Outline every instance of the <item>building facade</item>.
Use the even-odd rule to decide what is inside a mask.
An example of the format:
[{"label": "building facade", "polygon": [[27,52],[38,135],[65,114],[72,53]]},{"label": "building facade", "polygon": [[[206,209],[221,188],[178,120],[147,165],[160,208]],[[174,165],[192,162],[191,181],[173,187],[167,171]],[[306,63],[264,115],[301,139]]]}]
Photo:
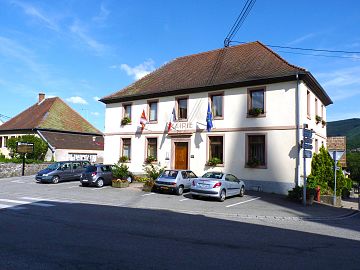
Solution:
[{"label": "building facade", "polygon": [[[231,63],[237,56],[240,61],[247,62],[246,51],[250,49],[258,54],[265,54],[270,64],[275,60],[280,61],[279,65],[290,65],[259,42],[242,45],[205,53],[176,59],[158,70],[125,89],[102,99],[106,105],[105,128],[105,148],[104,163],[116,163],[122,155],[127,157],[130,170],[136,173],[142,172],[143,165],[150,162],[173,169],[191,169],[198,175],[212,170],[229,172],[244,180],[249,188],[259,189],[268,192],[285,193],[296,184],[302,184],[302,161],[300,151],[301,129],[304,122],[314,131],[314,152],[323,144],[326,144],[326,107],[331,101],[317,85],[313,88],[309,80],[314,78],[299,75],[304,69],[291,66],[293,73],[285,78],[270,77],[248,81],[243,79],[244,75],[235,63]],[[193,87],[191,83],[205,82],[201,77],[207,67],[211,76],[217,76],[222,83]],[[180,72],[194,77],[186,88],[179,83],[171,88],[168,78],[177,78]],[[221,53],[224,61],[216,74],[212,74],[213,66],[211,60],[216,63]],[[233,69],[240,74],[232,74],[238,80],[229,84],[226,80]],[[207,130],[207,112],[211,110],[212,128]],[[255,70],[257,66],[265,64],[259,60],[246,68]],[[144,111],[147,122],[143,128],[139,121]],[[211,59],[206,62],[201,58]],[[160,88],[170,89],[165,92]],[[130,117],[130,122],[124,120]],[[183,61],[185,65],[177,63]],[[159,84],[155,86],[151,82]]]}]

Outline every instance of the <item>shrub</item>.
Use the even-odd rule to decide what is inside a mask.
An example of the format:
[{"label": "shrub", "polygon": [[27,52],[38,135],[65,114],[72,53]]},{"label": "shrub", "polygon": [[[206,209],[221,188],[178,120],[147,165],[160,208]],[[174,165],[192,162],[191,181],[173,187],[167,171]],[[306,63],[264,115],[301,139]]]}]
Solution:
[{"label": "shrub", "polygon": [[210,159],[209,159],[207,163],[208,166],[215,166],[222,163],[222,160],[220,158],[214,157]]},{"label": "shrub", "polygon": [[294,201],[301,201],[303,193],[303,188],[299,186],[294,187],[291,191],[290,189],[288,192],[288,198]]},{"label": "shrub", "polygon": [[156,158],[153,156],[149,155],[145,160],[145,163],[149,164],[156,161]]},{"label": "shrub", "polygon": [[127,165],[123,164],[114,164],[112,170],[113,176],[114,178],[119,179],[125,180],[130,176],[129,167]]},{"label": "shrub", "polygon": [[318,115],[315,116],[316,123],[320,123],[322,121],[322,117]]},{"label": "shrub", "polygon": [[118,163],[124,163],[128,161],[130,159],[126,156],[121,156],[119,159]]},{"label": "shrub", "polygon": [[164,169],[164,167],[162,167],[152,164],[148,164],[143,166],[145,172],[148,178],[149,178],[154,181],[163,173]]},{"label": "shrub", "polygon": [[257,116],[263,113],[263,109],[259,108],[251,108],[253,109],[249,109],[248,114],[253,116]]}]

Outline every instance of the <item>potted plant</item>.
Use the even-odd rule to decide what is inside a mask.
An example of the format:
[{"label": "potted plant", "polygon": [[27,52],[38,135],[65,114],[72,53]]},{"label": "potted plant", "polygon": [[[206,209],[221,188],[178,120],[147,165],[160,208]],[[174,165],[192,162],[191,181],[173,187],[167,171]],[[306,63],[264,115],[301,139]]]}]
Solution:
[{"label": "potted plant", "polygon": [[252,159],[251,159],[247,162],[247,166],[253,168],[257,167],[261,164],[260,160],[259,160],[255,158]]},{"label": "potted plant", "polygon": [[126,156],[121,156],[119,159],[119,163],[124,163],[129,161],[129,158]]},{"label": "potted plant", "polygon": [[248,114],[252,116],[258,116],[263,113],[264,113],[263,110],[264,109],[258,108],[251,108],[253,109],[249,109]]},{"label": "potted plant", "polygon": [[322,123],[323,128],[326,124],[326,121],[324,120],[321,121]]},{"label": "potted plant", "polygon": [[123,119],[121,121],[121,125],[127,125],[131,123],[131,119],[127,116],[123,117]]},{"label": "potted plant", "polygon": [[143,165],[144,169],[144,173],[145,172],[147,177],[145,178],[146,180],[143,186],[142,190],[148,192],[153,191],[155,187],[155,182],[158,177],[162,174],[165,168],[152,164],[148,164],[150,165]]},{"label": "potted plant", "polygon": [[145,163],[148,164],[152,163],[156,161],[156,158],[153,156],[150,155],[145,159]]},{"label": "potted plant", "polygon": [[127,165],[123,164],[117,165],[119,164],[115,164],[112,169],[113,176],[112,185],[114,187],[122,188],[123,187],[127,187],[129,186],[129,182],[128,179],[130,175],[130,173],[128,169],[129,168]]},{"label": "potted plant", "polygon": [[316,115],[315,118],[316,124],[320,123],[321,121],[322,123],[322,117],[318,115]]},{"label": "potted plant", "polygon": [[222,163],[222,160],[216,157],[213,157],[209,159],[206,164],[208,166],[215,166]]}]

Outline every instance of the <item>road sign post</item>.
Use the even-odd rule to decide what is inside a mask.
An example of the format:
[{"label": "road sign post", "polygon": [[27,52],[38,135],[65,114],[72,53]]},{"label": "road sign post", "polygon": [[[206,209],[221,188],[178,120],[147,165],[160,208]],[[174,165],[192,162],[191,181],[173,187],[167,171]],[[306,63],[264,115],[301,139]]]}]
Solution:
[{"label": "road sign post", "polygon": [[307,129],[308,125],[304,123],[303,128],[303,139],[302,143],[303,153],[303,170],[304,178],[303,176],[304,181],[303,186],[303,205],[306,206],[306,187],[307,183],[306,168],[306,158],[311,158],[312,156],[312,152],[311,150],[313,149],[312,142],[312,130]]},{"label": "road sign post", "polygon": [[336,206],[336,179],[336,172],[338,168],[337,165],[338,160],[340,160],[345,151],[343,150],[328,150],[328,152],[334,161],[334,190],[333,201],[333,205]]}]

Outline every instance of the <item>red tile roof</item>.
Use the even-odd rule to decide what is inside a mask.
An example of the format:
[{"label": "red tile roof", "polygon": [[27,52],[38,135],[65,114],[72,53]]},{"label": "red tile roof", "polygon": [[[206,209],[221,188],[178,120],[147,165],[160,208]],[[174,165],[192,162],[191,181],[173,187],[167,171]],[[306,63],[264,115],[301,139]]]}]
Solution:
[{"label": "red tile roof", "polygon": [[201,88],[213,88],[219,86],[225,88],[237,83],[254,82],[261,80],[268,79],[291,77],[294,78],[297,73],[308,76],[307,80],[317,87],[320,97],[326,105],[332,103],[330,99],[325,92],[310,73],[303,68],[295,66],[289,63],[273,51],[258,41],[250,43],[215,50],[177,58],[137,81],[121,90],[102,98],[100,101],[108,103],[146,98],[153,96],[158,96],[171,95],[182,90],[191,89],[191,92],[199,92]]},{"label": "red tile roof", "polygon": [[55,97],[46,99],[39,103],[37,103],[25,110],[0,126],[0,131],[24,130],[41,129],[45,129],[61,131],[66,131],[82,133],[99,134],[103,134],[94,127],[80,115],[59,98]]}]

